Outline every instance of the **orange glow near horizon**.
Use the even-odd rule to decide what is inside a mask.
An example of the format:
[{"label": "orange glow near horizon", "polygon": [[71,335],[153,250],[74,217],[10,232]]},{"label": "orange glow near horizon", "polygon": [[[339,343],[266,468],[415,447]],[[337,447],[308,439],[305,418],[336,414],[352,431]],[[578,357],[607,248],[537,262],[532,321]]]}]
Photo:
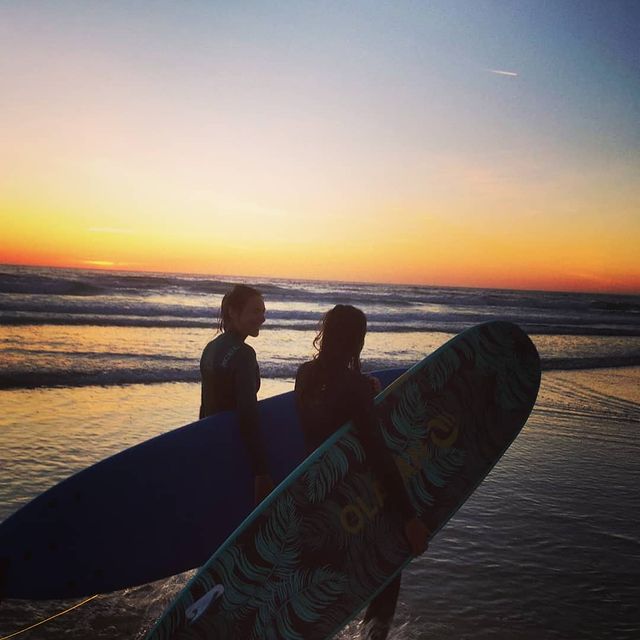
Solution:
[{"label": "orange glow near horizon", "polygon": [[[61,267],[372,282],[464,287],[640,293],[640,270],[635,252],[639,224],[633,216],[619,216],[617,227],[596,221],[584,226],[555,215],[523,215],[515,225],[510,213],[485,196],[474,200],[492,211],[490,215],[471,210],[464,193],[454,199],[404,203],[353,203],[351,213],[334,205],[324,211],[308,202],[311,212],[303,216],[267,207],[210,203],[206,206],[184,207],[179,217],[165,208],[154,214],[156,203],[152,198],[125,203],[113,201],[114,210],[131,210],[128,215],[113,216],[109,212],[109,192],[62,197],[45,191],[36,198],[25,193],[11,200],[0,195],[0,224],[3,240],[0,250],[1,263]],[[170,192],[172,203],[179,199],[179,193]]]},{"label": "orange glow near horizon", "polygon": [[[350,199],[350,211],[332,203],[325,209],[310,199],[299,204],[305,215],[270,204],[261,207],[210,198],[204,202],[184,206],[178,216],[172,212],[182,193],[163,185],[164,204],[147,195],[128,202],[112,195],[112,190],[60,195],[44,185],[37,197],[25,192],[0,195],[0,227],[3,239],[0,251],[1,263],[62,267],[371,282],[464,287],[640,293],[640,267],[635,255],[640,222],[620,205],[616,226],[589,213],[588,192],[583,196],[586,225],[560,215],[566,203],[547,204],[548,214],[535,213],[544,194],[525,193],[534,203],[521,201],[521,216],[514,221],[510,206],[456,178],[459,192],[451,198],[423,196],[405,202]],[[129,213],[113,216],[111,210]]]},{"label": "orange glow near horizon", "polygon": [[7,264],[112,270],[291,278],[464,287],[597,292],[636,294],[640,292],[640,274],[635,264],[632,237],[615,252],[602,244],[565,245],[560,235],[552,242],[529,236],[528,231],[484,234],[468,229],[464,231],[433,223],[425,225],[423,235],[416,231],[406,239],[384,238],[384,229],[359,241],[355,235],[344,237],[338,246],[327,237],[298,242],[271,240],[269,245],[260,243],[258,238],[249,236],[242,242],[228,243],[203,235],[200,239],[178,231],[125,232],[114,228],[86,227],[72,231],[64,225],[52,226],[43,234],[15,225],[0,249],[0,262]]}]

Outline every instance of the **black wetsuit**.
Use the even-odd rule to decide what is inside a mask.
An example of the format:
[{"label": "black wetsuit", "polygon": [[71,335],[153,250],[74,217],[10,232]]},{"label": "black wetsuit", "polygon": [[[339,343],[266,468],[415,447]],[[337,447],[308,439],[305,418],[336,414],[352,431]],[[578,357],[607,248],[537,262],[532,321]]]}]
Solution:
[{"label": "black wetsuit", "polygon": [[257,392],[260,386],[260,375],[255,352],[252,347],[248,345],[237,335],[230,331],[226,331],[207,344],[203,351],[200,362],[202,384],[200,414],[201,418],[226,410],[236,410],[242,437],[248,453],[253,474],[257,476],[268,474],[265,450],[258,426]]},{"label": "black wetsuit", "polygon": [[[318,361],[304,363],[298,370],[295,386],[296,404],[305,440],[307,454],[311,453],[348,420],[352,419],[365,449],[373,471],[381,481],[396,507],[406,520],[416,515],[410,502],[398,469],[384,444],[382,436],[374,418],[373,391],[370,381],[362,374],[344,369],[330,376],[323,376]],[[401,578],[400,574],[369,604],[364,618],[367,638],[371,640],[383,640],[387,637],[395,611]]]}]

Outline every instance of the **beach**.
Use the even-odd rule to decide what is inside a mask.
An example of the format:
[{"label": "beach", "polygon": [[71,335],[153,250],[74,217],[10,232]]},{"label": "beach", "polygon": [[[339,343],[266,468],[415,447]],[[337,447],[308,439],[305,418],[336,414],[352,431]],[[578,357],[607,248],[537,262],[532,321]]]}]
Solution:
[{"label": "beach", "polygon": [[[351,301],[366,310],[371,327],[363,353],[363,364],[368,370],[413,364],[467,326],[496,317],[514,320],[529,332],[543,359],[543,377],[538,400],[527,425],[489,476],[432,542],[428,552],[405,569],[392,638],[399,640],[471,638],[636,638],[640,633],[640,496],[640,345],[637,296],[534,293],[263,280],[268,320],[259,338],[252,340],[262,372],[261,399],[292,389],[296,366],[313,354],[311,344],[321,312],[337,302]],[[58,481],[118,451],[196,419],[199,405],[198,362],[202,347],[213,336],[214,312],[222,291],[233,278],[109,275],[93,272],[6,268],[0,270],[0,520]],[[24,638],[142,638],[188,577],[189,573],[103,596],[26,634]],[[0,604],[0,638],[35,623],[79,602],[8,600]],[[357,621],[337,636],[342,640],[357,639]]]},{"label": "beach", "polygon": [[[394,579],[402,543],[386,513],[403,508],[402,487],[375,463],[380,453],[365,447],[352,493],[344,476],[361,450],[349,440],[300,466],[304,438],[296,429],[294,387],[299,366],[318,355],[313,343],[326,313],[339,304],[357,306],[368,320],[360,370],[386,379],[417,367],[379,399],[374,413],[395,459],[419,522],[404,520],[408,544],[424,525],[434,532],[427,551],[404,568],[390,640],[640,640],[640,1],[541,0],[309,2],[130,2],[25,0],[0,3],[0,115],[0,640],[144,640],[202,564],[209,584],[198,580],[187,609],[189,640],[218,633],[205,625],[220,611],[236,624],[232,608],[255,616],[253,632],[270,638],[224,627],[228,640],[361,640],[361,613],[348,611]],[[202,395],[200,365],[203,350],[218,335],[220,302],[237,283],[258,288],[265,305],[265,324],[255,298],[226,324],[256,352],[260,384],[258,419],[266,444],[246,434],[252,402],[235,401],[240,416],[217,414],[200,423],[212,397],[237,385],[214,371]],[[540,392],[526,423],[506,451],[499,437],[530,398],[528,383],[538,376],[511,322],[529,337],[540,355]],[[253,512],[251,467],[262,472],[261,447],[280,493]],[[253,355],[240,344],[220,356],[230,366],[243,359],[245,379],[253,381]],[[477,351],[464,339],[425,363],[437,350],[473,327],[488,345]],[[357,397],[310,369],[310,388]],[[497,450],[504,453],[477,487],[479,457],[494,463]],[[452,517],[438,530],[440,503]],[[328,363],[350,354],[341,342]],[[350,621],[330,639],[323,630]],[[446,498],[462,487],[467,501]],[[328,555],[346,561],[335,572]],[[310,432],[325,433],[312,415]],[[264,477],[252,489],[261,498]]]}]

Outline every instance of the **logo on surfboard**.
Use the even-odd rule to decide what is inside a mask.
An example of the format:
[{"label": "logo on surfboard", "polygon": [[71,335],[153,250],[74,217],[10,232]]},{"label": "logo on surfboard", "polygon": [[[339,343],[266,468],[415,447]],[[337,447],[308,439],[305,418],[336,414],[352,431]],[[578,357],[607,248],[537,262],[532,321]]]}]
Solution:
[{"label": "logo on surfboard", "polygon": [[212,589],[186,609],[185,613],[189,623],[193,623],[201,617],[211,605],[214,602],[224,594],[224,587],[221,585],[215,585]]}]

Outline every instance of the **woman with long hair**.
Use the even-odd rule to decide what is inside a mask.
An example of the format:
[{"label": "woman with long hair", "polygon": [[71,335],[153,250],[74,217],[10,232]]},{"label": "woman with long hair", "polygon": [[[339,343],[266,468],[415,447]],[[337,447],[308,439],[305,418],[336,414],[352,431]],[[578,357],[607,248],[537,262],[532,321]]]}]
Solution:
[{"label": "woman with long hair", "polygon": [[[314,342],[317,353],[314,359],[301,365],[298,371],[295,384],[296,404],[304,435],[307,454],[311,453],[348,420],[352,420],[365,450],[372,469],[404,519],[404,531],[413,555],[420,555],[427,547],[428,529],[417,517],[408,496],[398,469],[385,445],[374,416],[373,397],[381,389],[377,380],[361,373],[360,355],[364,344],[367,326],[366,317],[362,311],[350,305],[338,305],[326,313]],[[368,640],[383,640],[387,637],[395,611],[401,578],[399,574],[368,606],[364,620],[364,632]]]},{"label": "woman with long hair", "polygon": [[218,329],[219,335],[207,344],[203,351],[200,362],[201,380],[201,396],[200,419],[225,410],[237,411],[241,434],[246,447],[254,478],[254,496],[256,505],[273,489],[273,483],[268,473],[266,453],[259,429],[258,420],[257,393],[260,386],[260,375],[255,350],[244,342],[248,336],[257,337],[265,318],[265,304],[260,290],[239,283],[224,295],[221,305]]}]

